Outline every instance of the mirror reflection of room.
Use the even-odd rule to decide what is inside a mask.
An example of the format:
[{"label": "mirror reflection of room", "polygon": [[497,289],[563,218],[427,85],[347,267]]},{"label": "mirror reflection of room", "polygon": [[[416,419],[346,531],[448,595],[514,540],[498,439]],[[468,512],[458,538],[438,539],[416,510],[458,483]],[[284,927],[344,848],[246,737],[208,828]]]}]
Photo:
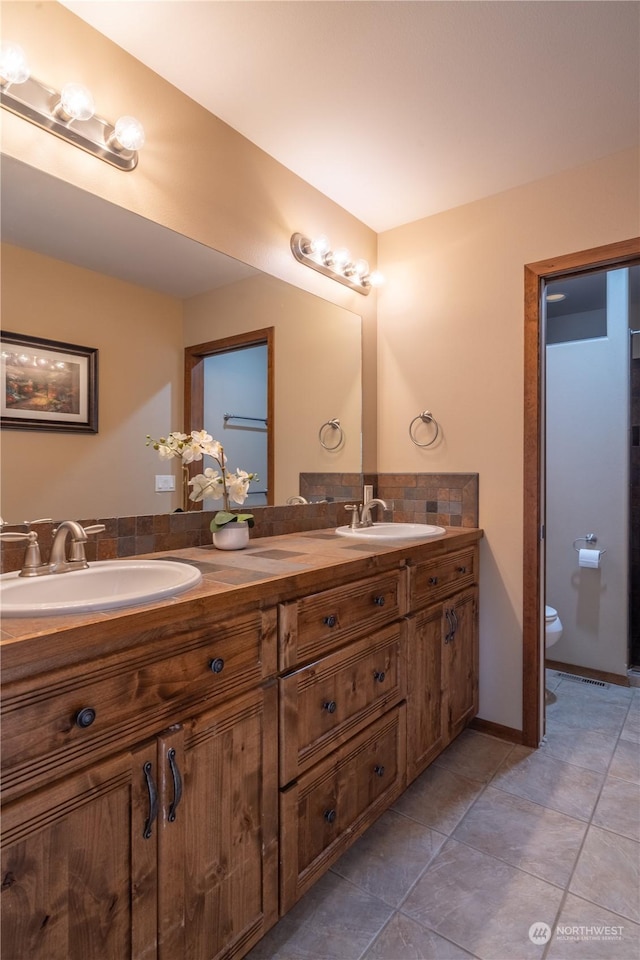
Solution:
[{"label": "mirror reflection of room", "polygon": [[[282,504],[298,492],[301,472],[361,472],[362,389],[361,372],[361,317],[11,158],[5,157],[0,171],[2,192],[3,329],[98,349],[99,432],[93,436],[70,436],[64,433],[38,434],[39,457],[49,465],[46,499],[37,472],[16,470],[15,465],[29,461],[33,447],[32,432],[4,430],[2,480],[4,517],[23,519],[37,515],[134,516],[170,513],[182,506],[179,466],[162,462],[145,445],[145,436],[160,437],[184,428],[184,350],[187,346],[271,326],[275,328],[277,382],[275,392],[274,480],[269,493],[267,468],[255,471],[265,482],[254,486],[249,504]],[[340,451],[328,455],[317,440],[320,424],[339,415],[348,441]],[[206,421],[191,428],[206,428],[220,442],[251,432],[238,426],[215,430]],[[156,477],[169,471],[175,475],[175,490],[156,492]],[[326,389],[326,364],[331,364],[332,389],[329,407]],[[222,413],[251,412],[233,409]]]}]

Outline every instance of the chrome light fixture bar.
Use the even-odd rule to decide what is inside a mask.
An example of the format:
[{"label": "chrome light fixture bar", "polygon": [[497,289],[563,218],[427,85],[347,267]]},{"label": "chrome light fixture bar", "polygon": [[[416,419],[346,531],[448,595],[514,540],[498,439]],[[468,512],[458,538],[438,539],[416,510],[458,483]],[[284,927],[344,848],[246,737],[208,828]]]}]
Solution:
[{"label": "chrome light fixture bar", "polygon": [[366,296],[374,286],[378,286],[384,282],[381,274],[377,271],[371,272],[367,261],[363,260],[353,261],[348,251],[344,249],[332,250],[328,239],[322,236],[313,240],[295,232],[291,238],[290,244],[292,252],[296,260]]},{"label": "chrome light fixture bar", "polygon": [[144,144],[144,132],[141,124],[134,117],[122,117],[114,124],[94,114],[93,99],[89,91],[78,84],[68,84],[59,92],[31,76],[26,60],[20,48],[14,44],[3,44],[0,56],[0,102],[2,107],[114,166],[125,171],[133,170],[138,164],[138,149]]}]

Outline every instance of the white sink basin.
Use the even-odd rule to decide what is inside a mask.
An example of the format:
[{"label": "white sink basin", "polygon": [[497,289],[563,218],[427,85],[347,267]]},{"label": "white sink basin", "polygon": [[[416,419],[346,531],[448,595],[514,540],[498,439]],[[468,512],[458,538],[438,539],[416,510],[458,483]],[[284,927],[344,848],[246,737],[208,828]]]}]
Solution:
[{"label": "white sink basin", "polygon": [[44,616],[106,610],[169,597],[180,593],[198,584],[202,579],[200,571],[194,566],[184,563],[166,560],[131,560],[92,561],[88,569],[33,577],[20,577],[16,571],[0,576],[0,612],[6,617]]},{"label": "white sink basin", "polygon": [[349,526],[338,527],[335,532],[339,535],[343,536],[374,540],[418,539],[440,535],[446,532],[443,527],[428,524],[392,522],[380,522],[367,527],[353,529]]}]

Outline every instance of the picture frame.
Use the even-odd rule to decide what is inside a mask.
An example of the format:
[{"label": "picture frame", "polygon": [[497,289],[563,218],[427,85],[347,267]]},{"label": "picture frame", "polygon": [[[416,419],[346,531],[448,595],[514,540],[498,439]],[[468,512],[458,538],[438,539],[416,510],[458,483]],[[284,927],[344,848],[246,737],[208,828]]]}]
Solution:
[{"label": "picture frame", "polygon": [[0,365],[0,427],[9,429],[85,433],[98,433],[98,349],[15,333],[0,331],[1,360]]}]

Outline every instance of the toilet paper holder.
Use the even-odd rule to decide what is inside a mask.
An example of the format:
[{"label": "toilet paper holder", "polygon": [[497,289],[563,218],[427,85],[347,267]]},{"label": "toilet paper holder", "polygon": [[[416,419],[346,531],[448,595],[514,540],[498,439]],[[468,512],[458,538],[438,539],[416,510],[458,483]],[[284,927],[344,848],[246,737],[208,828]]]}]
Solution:
[{"label": "toilet paper holder", "polygon": [[[579,542],[584,542],[588,544],[596,544],[598,539],[596,535],[592,533],[590,533],[585,536],[576,538],[573,542],[573,547],[579,554],[580,550],[576,545]],[[605,554],[608,551],[604,550],[600,550],[601,555]]]}]

